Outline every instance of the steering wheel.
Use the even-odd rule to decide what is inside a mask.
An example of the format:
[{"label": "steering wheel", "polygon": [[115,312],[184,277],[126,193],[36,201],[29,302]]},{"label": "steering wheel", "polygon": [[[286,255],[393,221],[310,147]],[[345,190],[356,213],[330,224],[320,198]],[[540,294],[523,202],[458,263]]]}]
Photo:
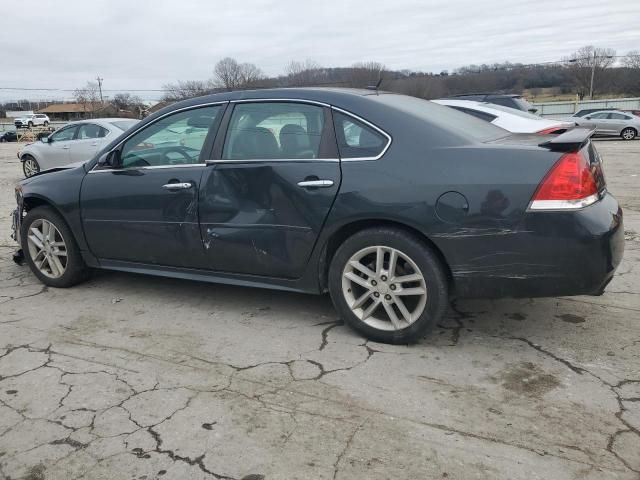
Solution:
[{"label": "steering wheel", "polygon": [[189,163],[189,164],[193,162],[193,159],[186,153],[182,147],[168,147],[163,151],[162,155],[167,159],[168,163],[173,164],[174,160],[168,157],[168,154],[172,152],[176,152],[180,154],[185,158],[186,162],[183,163]]}]

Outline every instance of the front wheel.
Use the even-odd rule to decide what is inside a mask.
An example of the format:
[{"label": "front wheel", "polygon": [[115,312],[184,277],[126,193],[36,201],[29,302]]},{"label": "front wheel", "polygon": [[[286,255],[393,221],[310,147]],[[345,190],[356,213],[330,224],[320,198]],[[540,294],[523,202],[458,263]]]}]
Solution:
[{"label": "front wheel", "polygon": [[48,121],[45,121],[44,124],[45,127],[48,127],[49,123]]},{"label": "front wheel", "polygon": [[446,277],[440,261],[430,248],[418,237],[402,230],[385,227],[364,230],[355,234],[344,242],[334,255],[329,269],[329,289],[334,305],[346,323],[370,339],[381,342],[398,344],[418,341],[444,314],[447,308],[448,288]]},{"label": "front wheel", "polygon": [[31,128],[32,128],[34,124],[32,123],[34,122],[29,121],[28,123],[28,127]]},{"label": "front wheel", "polygon": [[35,158],[29,155],[25,155],[23,162],[23,173],[27,178],[32,176],[40,172],[40,168],[39,164]]},{"label": "front wheel", "polygon": [[620,135],[624,140],[632,140],[636,137],[637,133],[636,130],[630,127],[626,127],[628,128],[623,129]]},{"label": "front wheel", "polygon": [[30,210],[25,217],[21,227],[21,245],[28,264],[35,276],[43,283],[48,286],[63,288],[71,286],[83,280],[87,277],[88,270],[83,260],[73,235],[63,218],[50,207],[43,206]]}]

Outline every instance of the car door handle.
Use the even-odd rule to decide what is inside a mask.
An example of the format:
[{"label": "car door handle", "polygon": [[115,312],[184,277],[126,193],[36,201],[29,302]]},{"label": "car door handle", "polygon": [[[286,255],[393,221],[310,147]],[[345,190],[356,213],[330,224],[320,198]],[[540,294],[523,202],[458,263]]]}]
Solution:
[{"label": "car door handle", "polygon": [[304,180],[306,181],[301,181],[297,183],[298,186],[304,188],[325,188],[333,186],[334,182],[331,180]]},{"label": "car door handle", "polygon": [[64,146],[63,149],[70,149],[70,146],[66,145],[68,146]]},{"label": "car door handle", "polygon": [[162,188],[169,190],[179,190],[188,189],[192,188],[192,184],[187,182],[183,182],[185,183],[172,183],[164,184]]}]

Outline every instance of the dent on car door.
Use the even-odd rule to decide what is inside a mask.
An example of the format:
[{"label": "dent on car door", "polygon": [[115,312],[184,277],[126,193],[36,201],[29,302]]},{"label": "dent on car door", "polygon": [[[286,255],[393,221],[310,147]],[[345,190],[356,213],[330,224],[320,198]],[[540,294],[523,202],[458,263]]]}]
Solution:
[{"label": "dent on car door", "polygon": [[197,217],[198,188],[202,174],[206,167],[204,162],[209,156],[224,105],[210,105],[172,113],[158,119],[130,137],[114,150],[113,156],[120,159],[113,167],[93,170],[86,175],[81,188],[81,208],[85,235],[90,249],[107,267],[110,262],[132,262],[164,266],[202,268],[204,250]]},{"label": "dent on car door", "polygon": [[328,109],[321,106],[304,103],[282,101],[237,103],[225,116],[226,135],[218,137],[214,151],[215,156],[203,177],[199,204],[201,233],[204,241],[207,268],[222,272],[242,273],[287,278],[298,278],[303,272],[339,187],[341,175],[330,113]]}]

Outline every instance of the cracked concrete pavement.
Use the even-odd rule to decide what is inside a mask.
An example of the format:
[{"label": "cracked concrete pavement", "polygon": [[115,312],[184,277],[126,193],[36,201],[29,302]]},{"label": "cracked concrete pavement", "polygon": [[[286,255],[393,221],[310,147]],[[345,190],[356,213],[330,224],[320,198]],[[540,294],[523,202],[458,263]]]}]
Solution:
[{"label": "cracked concrete pavement", "polygon": [[0,280],[0,478],[11,479],[381,479],[393,478],[504,479],[640,479],[640,242],[639,142],[600,141],[596,144],[604,159],[609,187],[625,208],[626,256],[605,296],[457,302],[430,336],[412,347],[368,343],[341,324],[328,298],[100,271],[84,284],[65,290],[44,288],[26,268],[12,264],[8,213],[14,206],[13,185],[21,176],[15,144],[0,144]]}]

